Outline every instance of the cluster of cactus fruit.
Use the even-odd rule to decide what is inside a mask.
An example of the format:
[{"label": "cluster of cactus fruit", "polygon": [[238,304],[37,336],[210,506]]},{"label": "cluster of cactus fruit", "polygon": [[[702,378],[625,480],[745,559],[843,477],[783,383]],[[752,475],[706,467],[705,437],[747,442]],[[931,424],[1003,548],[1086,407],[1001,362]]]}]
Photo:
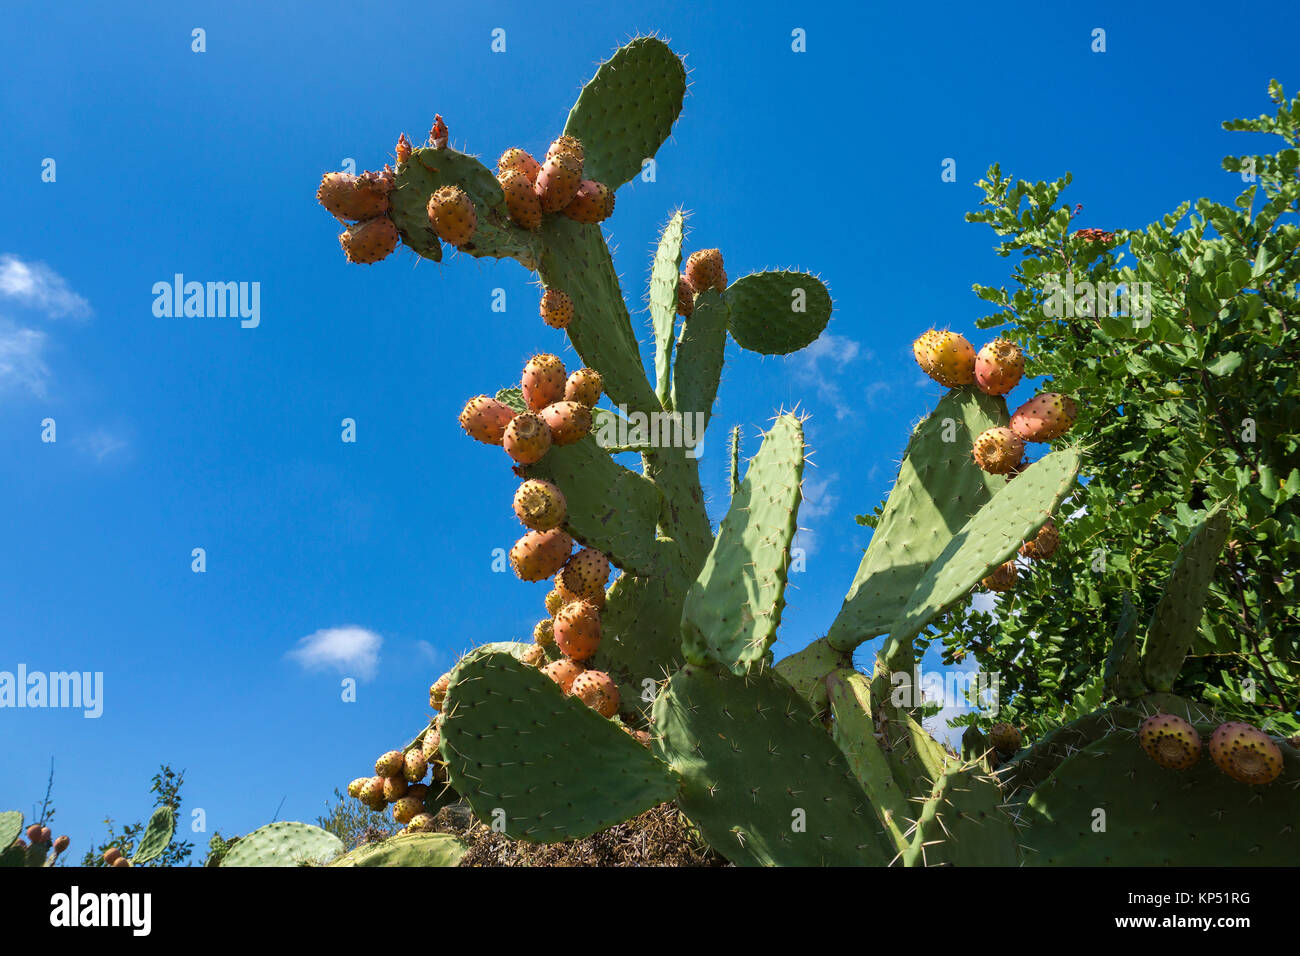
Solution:
[{"label": "cluster of cactus fruit", "polygon": [[[1204,728],[1214,715],[1169,693],[1191,644],[1226,525],[1218,505],[1188,541],[1140,640],[1136,608],[1118,624],[1105,678],[1110,703],[1024,746],[1017,728],[968,729],[959,757],[922,730],[915,687],[916,643],[932,621],[1020,557],[1049,558],[1060,537],[1051,517],[1077,484],[1080,450],[1065,443],[1031,464],[1023,461],[1024,441],[1054,441],[1072,426],[1078,410],[1069,398],[1047,392],[1009,414],[1004,397],[1023,375],[1025,356],[999,340],[979,352],[954,333],[929,332],[913,350],[924,370],[950,389],[911,435],[898,475],[840,611],[823,636],[778,662],[772,650],[782,618],[806,454],[800,417],[778,414],[742,478],[734,431],[730,507],[715,530],[705,510],[696,454],[671,441],[602,447],[592,425],[638,415],[712,414],[728,339],[765,356],[792,353],[816,341],[831,317],[831,299],[820,279],[799,271],[758,272],[729,282],[718,249],[698,251],[681,267],[685,215],[672,213],[658,241],[648,287],[655,370],[649,381],[600,223],[613,210],[613,196],[665,142],[681,109],[686,75],[680,59],[656,37],[638,37],[618,51],[587,84],[542,165],[516,147],[503,155],[495,174],[473,157],[449,148],[440,118],[426,148],[399,144],[397,167],[348,188],[387,192],[383,215],[417,255],[438,260],[443,240],[476,257],[511,258],[541,275],[543,321],[564,332],[585,367],[567,378],[556,355],[534,356],[519,385],[471,400],[460,419],[471,437],[504,447],[521,479],[514,506],[527,531],[510,556],[523,580],[557,579],[532,640],[486,644],[469,652],[429,690],[436,716],[409,744],[385,754],[348,791],[375,809],[389,805],[412,843],[446,836],[426,832],[441,805],[463,799],[481,820],[515,839],[548,842],[584,837],[673,800],[706,842],[736,864],[966,864],[1270,862],[1294,857],[1300,757],[1292,746],[1226,730],[1210,750],[1253,780],[1237,795],[1195,767],[1173,774],[1143,758],[1139,741],[1155,736],[1157,752],[1177,751],[1167,723],[1142,736],[1142,720],[1167,713]],[[854,650],[881,637],[873,675],[853,668]],[[1092,826],[1099,805],[1111,816],[1110,838]],[[408,859],[385,850],[364,858],[402,866]],[[625,451],[641,455],[639,473],[614,460]],[[1278,764],[1285,787],[1258,785]]]},{"label": "cluster of cactus fruit", "polygon": [[50,828],[39,823],[27,826],[24,840],[22,812],[17,811],[0,812],[0,867],[47,867],[55,865],[58,858],[69,846],[70,838],[65,835],[54,837]]},{"label": "cluster of cactus fruit", "polygon": [[[984,345],[977,353],[966,337],[951,331],[930,329],[915,340],[912,349],[916,361],[929,377],[949,388],[973,385],[989,396],[1006,396],[1021,382],[1025,367],[1025,355],[1015,343],[999,338]],[[972,460],[982,471],[1012,479],[1027,467],[1026,443],[1048,443],[1065,435],[1077,419],[1077,406],[1071,397],[1048,391],[1034,396],[1017,408],[1006,425],[993,425],[977,435],[972,444]],[[1023,542],[1018,556],[1040,562],[1051,558],[1059,543],[1059,531],[1050,517],[1031,539]],[[991,591],[1003,592],[1013,590],[1019,574],[1016,562],[1009,559],[982,580],[982,586]]]}]

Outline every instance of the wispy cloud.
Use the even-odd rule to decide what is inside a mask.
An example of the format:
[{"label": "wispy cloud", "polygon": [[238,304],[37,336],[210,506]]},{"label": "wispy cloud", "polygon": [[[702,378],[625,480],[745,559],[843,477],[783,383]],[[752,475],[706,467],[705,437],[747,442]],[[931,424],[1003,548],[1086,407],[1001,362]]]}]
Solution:
[{"label": "wispy cloud", "polygon": [[819,398],[832,406],[838,419],[846,418],[855,412],[853,404],[845,400],[842,387],[833,377],[860,358],[869,361],[873,353],[863,351],[857,342],[847,337],[827,333],[821,336],[810,345],[792,357],[791,362],[796,382],[814,387]]},{"label": "wispy cloud", "polygon": [[105,459],[120,455],[127,447],[127,442],[123,437],[100,427],[78,441],[79,448],[93,457],[97,463],[102,463]]},{"label": "wispy cloud", "polygon": [[40,330],[22,327],[8,320],[0,318],[0,391],[15,388],[27,391],[39,398],[46,398],[51,371],[44,360],[49,338]]},{"label": "wispy cloud", "polygon": [[0,255],[0,296],[20,306],[35,309],[50,318],[74,317],[83,318],[91,315],[91,307],[86,299],[72,291],[64,279],[42,262],[26,262],[12,254]]},{"label": "wispy cloud", "polygon": [[301,639],[295,648],[286,653],[286,657],[295,661],[306,670],[315,671],[332,669],[342,674],[368,680],[375,676],[379,659],[379,651],[384,639],[374,632],[354,625],[320,630]]},{"label": "wispy cloud", "polygon": [[831,473],[825,479],[806,477],[802,484],[802,501],[798,514],[800,526],[791,547],[803,549],[805,557],[814,553],[818,545],[817,530],[811,526],[812,522],[831,513],[839,501],[839,497],[829,491],[830,486],[838,480],[838,473]]},{"label": "wispy cloud", "polygon": [[427,640],[418,640],[416,643],[417,652],[425,659],[432,663],[437,663],[442,659],[443,654]]}]

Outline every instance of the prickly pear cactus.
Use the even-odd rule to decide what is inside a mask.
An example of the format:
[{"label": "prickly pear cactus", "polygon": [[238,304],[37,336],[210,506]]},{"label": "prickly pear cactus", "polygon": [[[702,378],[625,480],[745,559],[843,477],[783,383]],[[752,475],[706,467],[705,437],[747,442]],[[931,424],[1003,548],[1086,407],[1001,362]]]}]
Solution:
[{"label": "prickly pear cactus", "polygon": [[[1014,588],[1018,560],[1045,560],[1056,545],[1051,518],[1076,486],[1082,451],[1066,436],[1078,411],[1071,397],[1045,392],[1010,413],[1005,398],[1024,372],[1024,357],[1008,343],[992,342],[979,351],[955,332],[926,331],[912,349],[924,372],[950,389],[912,434],[892,490],[836,620],[801,652],[775,662],[806,456],[801,418],[778,413],[742,475],[737,431],[732,433],[730,507],[715,530],[706,510],[695,452],[717,398],[728,340],[762,355],[784,355],[813,344],[832,318],[833,303],[823,281],[803,271],[753,272],[729,282],[723,249],[683,250],[686,212],[672,210],[654,248],[648,292],[654,368],[648,373],[601,227],[616,213],[617,193],[665,143],[682,108],[686,73],[680,57],[656,37],[637,37],[597,70],[544,155],[511,145],[493,169],[452,148],[441,116],[422,148],[399,140],[397,167],[359,177],[326,176],[320,200],[341,222],[350,208],[391,222],[410,252],[441,261],[446,243],[468,256],[511,259],[540,279],[539,323],[564,331],[584,367],[567,370],[556,356],[535,356],[518,381],[471,399],[460,419],[466,431],[522,479],[545,481],[563,525],[529,530],[510,553],[520,577],[555,579],[532,642],[502,642],[474,650],[429,688],[437,717],[400,751],[385,753],[349,792],[405,823],[421,799],[428,811],[462,798],[482,821],[518,839],[547,842],[585,836],[672,799],[714,849],[739,865],[1005,865],[1062,858],[1092,786],[1131,835],[1164,834],[1163,825],[1138,817],[1122,791],[1122,774],[1133,771],[1160,791],[1166,819],[1195,819],[1204,799],[1184,805],[1120,728],[1139,710],[1121,701],[1012,754],[1020,735],[967,733],[960,758],[923,731],[916,706],[893,693],[913,680],[917,643],[935,619],[978,588]],[[1211,514],[1140,643],[1135,620],[1122,626],[1108,686],[1144,694],[1168,689],[1187,651],[1187,629],[1222,541]],[[422,818],[408,835],[345,857],[338,865],[426,865],[436,843]],[[230,856],[282,860],[333,846],[287,824],[242,839]],[[883,637],[873,676],[856,671],[851,657],[866,641]],[[1196,776],[1209,800],[1226,800],[1236,784]],[[1275,790],[1266,825],[1286,825],[1286,795]],[[1056,444],[1037,461],[1017,460],[1028,441]],[[625,451],[641,455],[639,471],[614,460]]]}]

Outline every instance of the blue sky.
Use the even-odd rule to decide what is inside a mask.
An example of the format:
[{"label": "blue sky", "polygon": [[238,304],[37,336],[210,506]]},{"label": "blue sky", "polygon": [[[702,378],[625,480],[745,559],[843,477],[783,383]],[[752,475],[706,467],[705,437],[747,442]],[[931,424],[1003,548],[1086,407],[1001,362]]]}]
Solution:
[{"label": "blue sky", "polygon": [[[1088,11],[1018,3],[961,12],[914,5],[644,4],[586,8],[498,2],[394,16],[345,4],[119,4],[11,3],[6,8],[0,166],[11,206],[0,241],[0,670],[104,672],[103,716],[64,710],[0,710],[0,806],[31,812],[55,759],[56,831],[71,834],[78,857],[109,816],[123,822],[148,816],[147,779],[161,761],[186,770],[186,808],[203,808],[208,831],[245,832],[271,819],[315,819],[329,794],[424,725],[427,685],[471,644],[528,636],[546,588],[490,572],[493,548],[508,548],[519,532],[509,505],[515,482],[500,453],[463,437],[455,418],[466,397],[510,384],[532,351],[555,350],[573,365],[563,334],[541,326],[529,274],[516,264],[451,257],[439,267],[404,251],[372,268],[345,265],[333,221],[312,199],[320,174],[353,158],[361,169],[382,166],[402,130],[419,143],[439,111],[456,145],[490,160],[511,144],[544,151],[595,65],[635,32],[658,31],[686,56],[693,84],[672,140],[660,151],[657,182],[625,186],[606,228],[649,359],[643,297],[651,244],[672,207],[691,209],[689,249],[720,245],[732,277],[769,266],[807,267],[828,280],[838,311],[816,347],[788,359],[761,358],[732,345],[701,469],[717,519],[725,506],[723,434],[741,422],[754,452],[756,429],[780,407],[804,406],[815,456],[802,521],[808,558],[783,625],[780,654],[800,648],[832,621],[869,534],[852,520],[885,495],[909,428],[942,392],[917,371],[907,346],[925,327],[948,324],[982,342],[971,283],[1006,281],[988,229],[963,222],[989,163],[1031,180],[1073,172],[1080,227],[1138,227],[1194,196],[1234,197],[1240,186],[1218,162],[1250,141],[1219,129],[1220,120],[1267,111],[1267,80],[1295,89],[1300,12],[1270,12],[1270,28],[1221,4],[1093,4]],[[154,316],[152,286],[179,273],[193,280],[260,282],[260,322]],[[358,702],[343,703],[329,646],[361,680]],[[310,655],[292,655],[306,637],[333,631]],[[1090,52],[1092,28],[1107,30],[1107,52]],[[490,52],[491,30],[506,29],[506,53]],[[807,53],[790,51],[792,29],[807,31]],[[340,441],[342,418],[357,421],[357,442]],[[957,182],[941,182],[940,163],[955,158]],[[507,312],[490,311],[493,289],[506,290]],[[191,52],[193,28],[206,30],[206,53]],[[206,573],[190,570],[196,547],[206,549]],[[41,441],[45,418],[55,420],[57,442]]]}]

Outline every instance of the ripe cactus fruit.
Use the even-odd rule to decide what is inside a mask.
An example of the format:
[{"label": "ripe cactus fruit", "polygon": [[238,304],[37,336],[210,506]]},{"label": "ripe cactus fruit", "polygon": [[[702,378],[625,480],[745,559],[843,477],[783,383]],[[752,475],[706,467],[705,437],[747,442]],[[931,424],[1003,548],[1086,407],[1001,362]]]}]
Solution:
[{"label": "ripe cactus fruit", "polygon": [[1047,560],[1054,554],[1059,544],[1059,533],[1053,520],[1049,518],[1039,530],[1033,539],[1024,542],[1019,550],[1020,556],[1035,560]]},{"label": "ripe cactus fruit", "polygon": [[103,859],[106,864],[111,866],[122,856],[120,850],[114,846],[104,851],[103,855]]},{"label": "ripe cactus fruit", "polygon": [[424,810],[422,801],[413,796],[406,796],[395,801],[392,805],[392,814],[395,821],[400,824],[407,824],[418,814]]},{"label": "ripe cactus fruit", "polygon": [[512,147],[503,152],[497,163],[498,177],[502,177],[508,172],[517,172],[524,176],[531,185],[535,182],[541,169],[541,164],[528,152],[520,148]]},{"label": "ripe cactus fruit", "polygon": [[40,837],[39,842],[43,844],[50,844],[52,837],[52,832],[47,826],[42,826],[40,832]]},{"label": "ripe cactus fruit", "polygon": [[405,758],[402,751],[393,750],[385,753],[378,758],[375,764],[375,775],[386,778],[398,775],[403,771]]},{"label": "ripe cactus fruit", "polygon": [[599,610],[604,610],[606,599],[605,591],[601,590],[598,594],[581,595],[567,587],[562,575],[557,575],[554,591],[560,598],[560,607],[579,601],[586,601],[592,604]]},{"label": "ripe cactus fruit", "polygon": [[677,298],[676,313],[688,319],[693,313],[695,291],[684,273],[679,276],[677,288]]},{"label": "ripe cactus fruit", "polygon": [[542,458],[552,445],[552,434],[546,422],[538,415],[531,413],[521,413],[514,416],[506,428],[502,444],[512,459],[521,464],[533,464]]},{"label": "ripe cactus fruit", "polygon": [[460,424],[471,437],[481,442],[494,445],[502,445],[506,429],[515,414],[514,410],[504,403],[490,396],[481,395],[472,399],[466,404],[459,417]]},{"label": "ripe cactus fruit", "polygon": [[560,651],[573,660],[584,661],[590,658],[599,646],[602,632],[599,612],[593,603],[586,601],[575,601],[564,606],[556,614],[553,625],[556,644]]},{"label": "ripe cactus fruit", "polygon": [[316,198],[326,210],[340,220],[361,221],[376,218],[386,213],[389,208],[389,193],[392,187],[391,181],[381,173],[367,172],[360,176],[339,172],[333,172],[323,175]]},{"label": "ripe cactus fruit", "polygon": [[928,330],[913,343],[913,352],[919,365],[932,379],[950,388],[974,383],[976,356],[972,345],[962,335],[949,331]]},{"label": "ripe cactus fruit", "polygon": [[552,619],[548,618],[537,622],[533,630],[533,639],[536,645],[544,647],[553,644],[555,640],[553,626],[554,623]]},{"label": "ripe cactus fruit", "polygon": [[442,675],[430,688],[430,707],[435,710],[441,710],[444,703],[450,680],[450,672]]},{"label": "ripe cactus fruit", "polygon": [[1023,353],[1019,347],[1012,342],[999,338],[984,345],[976,356],[975,365],[975,379],[979,388],[987,394],[994,395],[1004,395],[1013,390],[1023,376],[1025,361]]},{"label": "ripe cactus fruit", "polygon": [[1025,441],[1046,442],[1065,434],[1077,418],[1077,407],[1073,399],[1059,393],[1041,393],[1020,406],[1011,417],[1010,428]]},{"label": "ripe cactus fruit", "polygon": [[603,183],[590,180],[583,180],[570,202],[563,209],[563,214],[574,221],[586,224],[597,224],[607,219],[612,215],[615,205],[615,192]]},{"label": "ripe cactus fruit", "polygon": [[546,158],[549,159],[562,153],[570,154],[580,164],[585,162],[585,151],[581,142],[575,137],[563,135],[552,142],[548,148]]},{"label": "ripe cactus fruit", "polygon": [[1021,747],[1022,737],[1020,730],[1012,725],[1001,721],[989,729],[988,740],[990,744],[999,754],[1005,757],[1013,756]]},{"label": "ripe cactus fruit", "polygon": [[572,300],[564,291],[553,289],[547,289],[540,300],[539,311],[542,318],[546,325],[558,329],[567,329],[574,316],[574,309]]},{"label": "ripe cactus fruit", "polygon": [[403,132],[399,135],[399,139],[394,150],[398,164],[403,164],[408,162],[413,152],[412,145]]},{"label": "ripe cactus fruit", "polygon": [[617,713],[620,699],[617,687],[611,676],[602,671],[590,669],[578,675],[572,682],[570,693],[602,716],[608,718],[612,717]]},{"label": "ripe cactus fruit", "polygon": [[413,797],[419,800],[423,803],[427,797],[429,788],[427,784],[421,783],[410,785],[407,792],[407,797]]},{"label": "ripe cactus fruit", "polygon": [[111,865],[115,867],[123,868],[128,867],[132,864],[124,857],[119,857],[115,859]]},{"label": "ripe cactus fruit", "polygon": [[416,784],[423,780],[427,772],[427,759],[421,750],[412,749],[406,753],[404,761],[403,774],[406,781],[411,784]]},{"label": "ripe cactus fruit", "polygon": [[499,174],[498,181],[502,190],[510,219],[517,225],[525,229],[534,230],[541,226],[542,210],[532,182],[520,170],[512,169]]},{"label": "ripe cactus fruit", "polygon": [[386,806],[387,802],[385,795],[385,778],[378,775],[369,779],[362,788],[359,797],[360,801],[372,810],[381,810]]},{"label": "ripe cactus fruit", "polygon": [[409,786],[404,777],[400,776],[384,777],[383,790],[385,801],[390,803],[406,795]]},{"label": "ripe cactus fruit", "polygon": [[438,759],[440,742],[441,737],[439,728],[435,726],[427,731],[422,742],[422,751],[427,763],[433,763]]},{"label": "ripe cactus fruit", "polygon": [[585,405],[570,401],[558,401],[543,408],[539,414],[549,428],[553,444],[557,446],[566,446],[578,442],[590,432],[593,422],[591,409]]},{"label": "ripe cactus fruit", "polygon": [[1141,747],[1151,759],[1161,767],[1174,770],[1186,770],[1196,764],[1201,754],[1202,744],[1200,736],[1191,724],[1176,715],[1157,713],[1146,718],[1139,727],[1138,737]]},{"label": "ripe cactus fruit", "polygon": [[66,835],[62,835],[53,841],[53,849],[56,854],[64,852],[70,844],[70,838]]},{"label": "ripe cactus fruit", "polygon": [[986,472],[993,474],[1006,474],[1016,467],[1024,453],[1024,441],[1008,427],[995,426],[984,431],[976,439],[973,445],[972,454],[975,463]]},{"label": "ripe cactus fruit", "polygon": [[407,825],[406,831],[411,833],[426,832],[432,832],[436,830],[436,820],[433,814],[425,812],[420,812],[411,818]]},{"label": "ripe cactus fruit", "polygon": [[539,479],[528,479],[521,484],[514,495],[513,506],[516,515],[525,527],[538,531],[546,531],[564,524],[567,514],[567,503],[562,491],[555,485],[550,482]]},{"label": "ripe cactus fruit", "polygon": [[555,355],[543,353],[533,356],[525,365],[521,380],[521,390],[525,403],[530,410],[536,412],[553,403],[563,400],[566,386],[566,372],[562,361]]},{"label": "ripe cactus fruit", "polygon": [[339,240],[348,262],[355,264],[372,264],[385,258],[393,252],[400,237],[395,224],[386,216],[379,216],[351,226],[340,234]]},{"label": "ripe cactus fruit", "polygon": [[458,186],[444,186],[432,194],[427,205],[428,219],[436,234],[443,240],[455,246],[465,245],[472,239],[477,227],[477,214],[472,199]]},{"label": "ripe cactus fruit", "polygon": [[370,778],[365,777],[355,779],[350,782],[347,788],[347,792],[350,797],[357,798],[359,797],[362,789]]},{"label": "ripe cactus fruit", "polygon": [[1283,767],[1283,759],[1280,749],[1270,737],[1262,731],[1248,724],[1237,722],[1227,722],[1218,726],[1211,736],[1209,750],[1212,760],[1223,773],[1240,782],[1255,785],[1269,784],[1279,776]]},{"label": "ripe cactus fruit", "polygon": [[45,842],[42,838],[42,827],[38,824],[33,824],[28,827],[26,833],[29,843],[36,844]]},{"label": "ripe cactus fruit", "polygon": [[603,391],[603,380],[599,372],[593,369],[584,367],[575,371],[568,377],[564,392],[564,400],[579,403],[590,408],[595,406]]},{"label": "ripe cactus fruit", "polygon": [[541,645],[533,644],[526,648],[519,657],[520,661],[526,665],[533,667],[540,667],[545,664],[547,659],[545,650]]},{"label": "ripe cactus fruit", "polygon": [[702,292],[711,289],[725,293],[727,283],[723,257],[719,249],[697,250],[689,256],[685,268],[684,273],[690,286],[694,292]]},{"label": "ripe cactus fruit", "polygon": [[1005,592],[1013,589],[1018,577],[1018,571],[1014,561],[1007,561],[997,568],[981,581],[982,585],[990,591]]},{"label": "ripe cactus fruit", "polygon": [[552,589],[547,595],[545,599],[545,606],[548,614],[553,617],[563,605],[567,602],[563,593],[557,588]]},{"label": "ripe cactus fruit", "polygon": [[543,673],[557,684],[563,693],[568,694],[574,681],[585,669],[584,665],[575,660],[567,659],[562,659],[550,663],[541,669]]},{"label": "ripe cactus fruit", "polygon": [[546,159],[536,179],[535,190],[539,198],[543,212],[551,213],[560,211],[572,201],[582,183],[582,162],[570,153],[559,153]]},{"label": "ripe cactus fruit", "polygon": [[567,560],[573,546],[572,538],[562,530],[557,528],[545,532],[529,531],[515,543],[509,554],[510,563],[518,577],[525,581],[541,581],[557,573]]},{"label": "ripe cactus fruit", "polygon": [[610,564],[607,556],[598,550],[590,548],[583,548],[571,556],[556,582],[567,591],[587,600],[592,600],[603,595],[610,571]]}]

